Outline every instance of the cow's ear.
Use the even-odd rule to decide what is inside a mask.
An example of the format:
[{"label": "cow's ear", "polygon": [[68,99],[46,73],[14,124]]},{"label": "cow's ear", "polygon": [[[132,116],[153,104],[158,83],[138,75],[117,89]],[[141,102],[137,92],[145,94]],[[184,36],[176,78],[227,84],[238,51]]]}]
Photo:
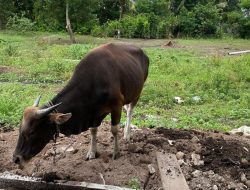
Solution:
[{"label": "cow's ear", "polygon": [[64,113],[55,113],[57,114],[53,114],[53,116],[51,118],[52,121],[59,125],[60,125],[68,121],[72,116],[72,114],[70,113],[62,114]]}]

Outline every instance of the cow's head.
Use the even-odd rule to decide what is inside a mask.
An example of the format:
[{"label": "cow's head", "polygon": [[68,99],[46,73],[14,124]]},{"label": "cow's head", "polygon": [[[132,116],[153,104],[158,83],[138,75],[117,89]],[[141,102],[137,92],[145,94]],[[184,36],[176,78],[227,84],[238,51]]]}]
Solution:
[{"label": "cow's head", "polygon": [[19,136],[17,144],[13,156],[13,162],[22,165],[25,161],[29,161],[32,157],[39,153],[45,146],[53,137],[57,129],[57,125],[60,125],[69,120],[71,116],[71,113],[64,114],[62,113],[52,113],[60,104],[60,103],[47,108],[41,109],[40,110],[38,106],[41,96],[39,96],[32,107],[27,107],[24,111],[22,121],[19,130]]}]

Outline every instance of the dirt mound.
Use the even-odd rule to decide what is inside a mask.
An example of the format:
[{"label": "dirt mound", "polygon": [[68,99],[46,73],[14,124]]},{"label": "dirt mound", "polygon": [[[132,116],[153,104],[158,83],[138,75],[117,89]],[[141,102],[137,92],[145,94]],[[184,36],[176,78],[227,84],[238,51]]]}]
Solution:
[{"label": "dirt mound", "polygon": [[[190,188],[191,189],[237,189],[246,189],[250,179],[250,139],[218,132],[204,132],[192,130],[169,129],[159,128],[155,130],[147,129],[142,129],[133,131],[131,141],[127,142],[122,139],[122,128],[120,131],[120,142],[121,156],[116,160],[112,160],[113,140],[110,130],[110,126],[105,122],[100,128],[98,134],[98,158],[90,161],[85,161],[90,139],[88,132],[75,136],[65,137],[61,135],[58,139],[55,152],[53,148],[53,143],[48,144],[43,151],[32,160],[24,169],[20,170],[11,162],[11,158],[18,135],[18,130],[1,134],[0,143],[0,172],[7,171],[17,174],[42,177],[46,181],[51,181],[57,179],[103,183],[120,186],[139,185],[143,189],[157,189],[161,187],[161,183],[157,168],[156,151],[164,151],[176,154],[179,163]],[[150,163],[156,170],[155,174],[150,174],[148,167]]]}]

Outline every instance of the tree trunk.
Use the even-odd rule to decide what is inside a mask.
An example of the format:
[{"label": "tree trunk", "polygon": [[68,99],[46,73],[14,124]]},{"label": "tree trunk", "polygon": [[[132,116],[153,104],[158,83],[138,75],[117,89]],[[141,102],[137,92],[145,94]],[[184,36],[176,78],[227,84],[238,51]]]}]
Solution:
[{"label": "tree trunk", "polygon": [[70,37],[71,44],[72,43],[76,43],[76,42],[73,31],[72,32],[71,24],[68,12],[69,12],[69,4],[68,0],[66,2],[66,29]]},{"label": "tree trunk", "polygon": [[119,0],[120,6],[120,11],[119,20],[121,20],[123,15],[126,4],[126,1],[124,0]]},{"label": "tree trunk", "polygon": [[[124,11],[126,4],[126,0],[119,0],[120,8],[119,22],[121,22],[121,21]],[[117,32],[117,38],[120,39],[120,30],[118,27]]]}]

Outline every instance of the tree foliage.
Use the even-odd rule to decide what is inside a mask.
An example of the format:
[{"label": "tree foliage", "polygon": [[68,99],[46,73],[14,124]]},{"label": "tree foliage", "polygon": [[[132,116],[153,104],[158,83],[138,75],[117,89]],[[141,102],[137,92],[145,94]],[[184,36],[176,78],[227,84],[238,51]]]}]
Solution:
[{"label": "tree foliage", "polygon": [[[69,3],[69,14],[73,31],[82,34],[91,34],[97,36],[117,36],[117,32],[120,31],[122,37],[135,38],[154,38],[177,37],[220,37],[224,35],[246,38],[250,37],[250,0],[83,0],[71,0]],[[0,29],[8,28],[18,30],[27,30],[30,26],[31,30],[48,31],[65,31],[65,0],[10,0],[8,1],[0,0]]]}]

